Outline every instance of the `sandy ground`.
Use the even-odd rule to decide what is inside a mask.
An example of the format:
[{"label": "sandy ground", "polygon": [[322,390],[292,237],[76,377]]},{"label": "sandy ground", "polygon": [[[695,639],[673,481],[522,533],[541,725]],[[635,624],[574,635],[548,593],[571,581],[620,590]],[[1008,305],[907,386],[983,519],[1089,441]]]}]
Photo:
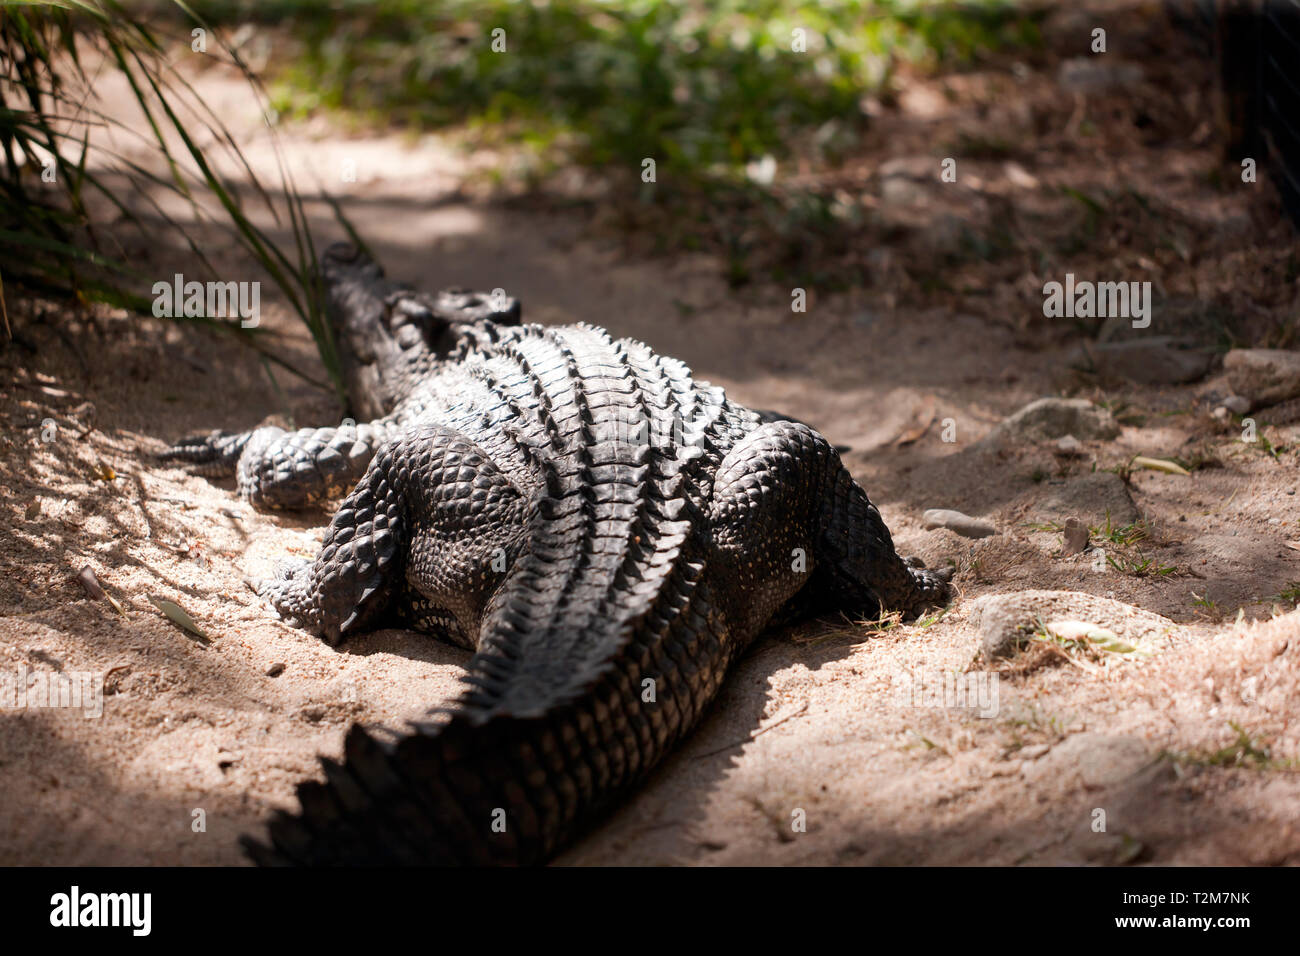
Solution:
[{"label": "sandy ground", "polygon": [[[791,313],[789,288],[729,289],[713,256],[641,259],[578,219],[465,199],[463,159],[436,140],[378,136],[349,141],[312,126],[287,132],[286,148],[301,178],[356,158],[360,180],[338,191],[390,273],[429,289],[452,285],[507,289],[535,322],[591,321],[677,357],[745,403],[800,416],[849,449],[845,460],[883,512],[903,552],[958,565],[959,598],[943,618],[896,626],[812,623],[762,638],[736,669],[706,721],[621,810],[558,860],[563,864],[1300,863],[1300,723],[1300,614],[1282,593],[1300,579],[1300,511],[1295,451],[1274,458],[1213,419],[1194,399],[1221,379],[1178,387],[1083,380],[1065,366],[1070,336],[1042,336],[960,307],[891,308],[889,284],[815,299],[807,314]],[[324,394],[282,376],[279,396],[252,353],[200,330],[136,316],[71,314],[9,297],[17,343],[0,352],[0,674],[106,674],[102,717],[67,709],[0,709],[0,864],[240,864],[236,835],[257,831],[272,807],[292,805],[293,783],[316,772],[316,754],[336,755],[352,721],[398,726],[452,695],[466,653],[406,632],[381,631],[336,650],[279,623],[240,583],[286,556],[314,553],[325,515],[260,515],[221,484],[158,465],[150,454],[188,432],[253,426],[271,412],[321,424],[338,415]],[[1139,646],[1141,654],[1029,652],[1004,665],[978,659],[980,612],[990,598],[1035,589],[1074,592],[1049,606],[1114,631]],[[1080,458],[1060,457],[1049,442],[981,443],[996,424],[1028,401],[1061,393],[1137,409],[1114,441],[1084,441]],[[1097,525],[1111,507],[1147,522],[1148,538],[1113,554],[1149,557],[1168,574],[1095,571],[1093,555],[1066,556],[1050,523],[1072,514]],[[1140,454],[1170,458],[1196,447],[1220,463],[1185,476],[1139,471],[1116,489],[1076,481]],[[921,526],[923,510],[952,507],[991,520],[1001,533],[978,541]],[[972,707],[915,692],[963,674],[996,689],[996,706]],[[279,302],[266,302],[262,319],[305,364],[311,348]],[[211,640],[199,642],[157,611],[149,594],[181,604]],[[126,613],[89,598],[72,576],[87,564]],[[246,120],[232,85],[206,79],[237,128]],[[167,276],[186,262],[164,242],[149,251],[149,267]],[[919,91],[898,115],[943,123]],[[1294,424],[1268,432],[1284,448],[1300,438]],[[258,158],[256,123],[246,122],[249,150]],[[323,234],[331,231],[326,211],[311,207]]]}]

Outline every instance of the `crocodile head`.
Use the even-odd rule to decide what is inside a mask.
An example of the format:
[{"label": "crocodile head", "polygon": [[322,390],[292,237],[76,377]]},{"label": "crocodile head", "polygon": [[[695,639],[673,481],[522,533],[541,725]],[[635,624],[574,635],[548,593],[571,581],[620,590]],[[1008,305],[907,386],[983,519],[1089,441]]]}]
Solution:
[{"label": "crocodile head", "polygon": [[456,289],[431,295],[385,279],[382,269],[361,250],[347,242],[331,245],[321,257],[320,272],[328,293],[327,308],[354,414],[366,418],[382,417],[430,373],[433,366],[451,356],[465,342],[489,334],[494,325],[519,325],[521,312],[518,301],[499,292],[487,294]]}]

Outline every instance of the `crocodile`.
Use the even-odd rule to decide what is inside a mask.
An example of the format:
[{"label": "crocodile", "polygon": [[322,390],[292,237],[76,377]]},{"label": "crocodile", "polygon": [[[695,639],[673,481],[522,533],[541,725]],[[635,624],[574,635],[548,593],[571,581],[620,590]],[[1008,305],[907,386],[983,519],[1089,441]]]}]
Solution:
[{"label": "crocodile", "polygon": [[215,432],[182,440],[163,455],[211,476],[236,474],[239,492],[260,509],[305,509],[343,497],[314,560],[288,561],[270,578],[248,582],[285,620],[334,644],[379,627],[407,627],[473,650],[459,697],[396,734],[354,725],[345,736],[342,760],[322,759],[323,779],[298,784],[299,812],[274,811],[266,839],[241,839],[252,860],[262,865],[531,864],[545,862],[616,805],[701,720],[731,665],[764,628],[829,611],[874,616],[887,608],[910,616],[949,599],[951,571],[899,556],[880,514],[823,435],[793,418],[744,408],[679,362],[592,325],[525,325],[516,299],[460,290],[429,294],[392,281],[357,247],[337,243],[322,255],[320,269],[344,377],[357,419],[336,427]]}]

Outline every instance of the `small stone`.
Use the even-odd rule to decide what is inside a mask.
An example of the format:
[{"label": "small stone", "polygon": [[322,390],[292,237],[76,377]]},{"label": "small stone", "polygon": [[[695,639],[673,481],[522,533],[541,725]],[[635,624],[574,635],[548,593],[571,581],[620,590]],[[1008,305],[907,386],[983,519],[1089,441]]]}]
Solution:
[{"label": "small stone", "polygon": [[1280,349],[1233,349],[1224,356],[1224,368],[1235,394],[1247,398],[1256,407],[1272,405],[1300,395],[1300,352]]},{"label": "small stone", "polygon": [[1023,608],[1012,602],[995,602],[985,607],[981,615],[979,629],[981,648],[986,658],[992,660],[1013,656],[1028,643],[1033,627],[1032,621]]},{"label": "small stone", "polygon": [[942,509],[929,509],[922,514],[923,525],[926,529],[945,528],[965,537],[974,538],[981,538],[997,534],[997,529],[989,522],[969,516],[957,511]]},{"label": "small stone", "polygon": [[1070,556],[1083,552],[1088,546],[1090,536],[1089,529],[1085,526],[1075,517],[1069,517],[1065,523],[1063,537],[1063,555]]},{"label": "small stone", "polygon": [[1213,417],[1222,422],[1227,422],[1230,418],[1230,410],[1225,406],[1222,405],[1215,408],[1212,413]]},{"label": "small stone", "polygon": [[284,672],[286,668],[286,664],[282,662],[275,662],[266,670],[266,675],[270,677],[277,677]]},{"label": "small stone", "polygon": [[1239,395],[1231,395],[1223,400],[1222,406],[1230,412],[1239,415],[1243,415],[1250,411],[1251,404],[1249,400]]},{"label": "small stone", "polygon": [[1009,161],[1003,165],[1003,171],[1010,183],[1017,188],[1032,190],[1037,190],[1040,186],[1040,181],[1017,163]]},{"label": "small stone", "polygon": [[1072,435],[1068,434],[1057,440],[1057,453],[1066,457],[1078,457],[1082,455],[1082,444]]}]

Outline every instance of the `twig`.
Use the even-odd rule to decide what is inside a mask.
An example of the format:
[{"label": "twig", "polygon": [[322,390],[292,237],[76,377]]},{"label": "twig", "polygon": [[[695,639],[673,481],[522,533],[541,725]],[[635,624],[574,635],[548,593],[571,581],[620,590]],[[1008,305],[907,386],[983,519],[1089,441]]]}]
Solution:
[{"label": "twig", "polygon": [[699,755],[694,759],[701,759],[709,757],[749,742],[785,722],[804,713],[808,708],[809,704],[806,700],[800,708],[760,729],[743,739],[704,754]]}]

